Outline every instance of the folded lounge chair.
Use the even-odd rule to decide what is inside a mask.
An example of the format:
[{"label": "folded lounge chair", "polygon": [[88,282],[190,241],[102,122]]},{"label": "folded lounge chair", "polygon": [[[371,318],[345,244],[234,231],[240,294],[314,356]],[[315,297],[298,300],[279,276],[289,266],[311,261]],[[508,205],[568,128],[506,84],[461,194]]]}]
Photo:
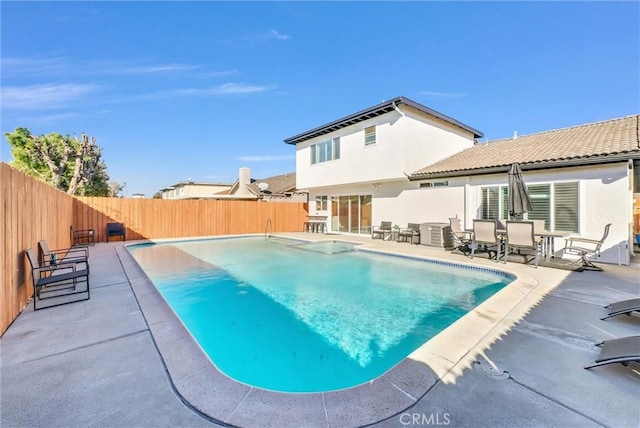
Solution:
[{"label": "folded lounge chair", "polygon": [[608,364],[616,363],[620,363],[627,366],[629,362],[640,362],[640,336],[630,336],[608,340],[597,344],[597,346],[601,346],[600,354],[596,359],[594,364],[584,367],[586,369]]},{"label": "folded lounge chair", "polygon": [[640,298],[631,299],[617,302],[616,302],[604,307],[609,309],[609,314],[605,317],[600,319],[602,320],[622,314],[631,315],[632,312],[640,312]]}]

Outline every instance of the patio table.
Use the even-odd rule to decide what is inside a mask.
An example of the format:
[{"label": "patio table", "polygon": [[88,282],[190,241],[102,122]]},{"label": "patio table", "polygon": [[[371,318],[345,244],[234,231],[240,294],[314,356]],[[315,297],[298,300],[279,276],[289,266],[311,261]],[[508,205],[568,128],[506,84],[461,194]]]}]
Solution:
[{"label": "patio table", "polygon": [[542,249],[542,254],[545,261],[549,261],[551,257],[554,257],[555,251],[554,242],[556,238],[563,238],[569,235],[567,234],[569,233],[556,231],[556,232],[547,231],[543,231],[535,234],[535,236],[539,237],[543,240],[541,241]]}]

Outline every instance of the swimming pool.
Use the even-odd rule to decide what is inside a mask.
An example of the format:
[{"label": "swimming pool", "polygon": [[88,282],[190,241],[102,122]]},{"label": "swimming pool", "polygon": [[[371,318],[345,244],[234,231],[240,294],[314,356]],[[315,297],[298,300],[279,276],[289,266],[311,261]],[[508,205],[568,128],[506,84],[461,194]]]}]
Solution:
[{"label": "swimming pool", "polygon": [[319,392],[346,388],[364,383],[381,375],[431,338],[510,282],[512,277],[483,269],[472,269],[356,250],[352,244],[337,242],[306,243],[276,238],[244,237],[240,238],[190,241],[130,246],[131,253],[203,349],[220,370],[235,380],[265,389],[290,392]]}]

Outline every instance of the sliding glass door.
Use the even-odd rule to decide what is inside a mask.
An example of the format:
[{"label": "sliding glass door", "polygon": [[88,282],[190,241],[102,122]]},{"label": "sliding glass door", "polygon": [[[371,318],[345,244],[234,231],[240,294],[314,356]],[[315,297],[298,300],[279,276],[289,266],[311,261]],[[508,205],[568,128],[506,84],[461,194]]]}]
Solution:
[{"label": "sliding glass door", "polygon": [[336,232],[351,233],[359,233],[368,234],[371,230],[372,199],[371,195],[350,195],[348,196],[335,196],[331,198],[331,230]]}]

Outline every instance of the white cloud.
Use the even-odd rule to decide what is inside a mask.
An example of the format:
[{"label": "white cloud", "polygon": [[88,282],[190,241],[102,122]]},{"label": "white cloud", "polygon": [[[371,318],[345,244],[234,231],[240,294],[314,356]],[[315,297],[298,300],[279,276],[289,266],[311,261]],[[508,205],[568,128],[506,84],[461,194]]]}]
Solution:
[{"label": "white cloud", "polygon": [[286,34],[281,33],[276,30],[270,29],[267,33],[267,38],[273,38],[279,40],[286,40],[290,39],[291,36]]},{"label": "white cloud", "polygon": [[94,84],[78,84],[68,83],[66,84],[45,84],[26,86],[10,86],[2,88],[2,102],[3,108],[12,109],[43,109],[54,108],[64,106],[81,99],[85,96],[97,92],[100,88]]},{"label": "white cloud", "polygon": [[20,117],[15,119],[14,122],[19,123],[28,123],[33,126],[34,125],[47,125],[56,124],[80,117],[80,114],[75,112],[70,112],[68,113],[55,114],[47,115],[42,115],[26,117]]},{"label": "white cloud", "polygon": [[219,77],[228,76],[236,74],[239,71],[235,69],[231,69],[233,70],[214,71],[197,73],[194,77],[201,78],[212,78]]},{"label": "white cloud", "polygon": [[272,40],[283,41],[289,40],[292,36],[285,34],[273,29],[271,29],[263,33],[255,34],[247,37],[246,40],[253,43],[264,43],[268,42]]},{"label": "white cloud", "polygon": [[88,61],[74,60],[63,57],[3,57],[1,61],[3,74],[12,76],[39,75],[61,76],[78,75],[133,75],[185,73],[193,72],[209,73],[214,76],[218,73],[225,76],[229,71],[215,72],[207,72],[202,65],[175,63],[150,64],[143,61],[131,60],[92,60]]},{"label": "white cloud", "polygon": [[63,72],[68,68],[65,63],[65,59],[61,57],[48,57],[43,58],[39,57],[24,57],[20,58],[14,57],[2,57],[0,61],[2,68],[2,72],[4,76],[18,75],[19,76],[30,75],[59,74]]},{"label": "white cloud", "polygon": [[191,71],[196,70],[202,68],[196,65],[180,64],[160,64],[158,65],[134,66],[124,67],[120,68],[114,67],[113,71],[118,73],[127,74],[142,74],[159,73],[178,72]]},{"label": "white cloud", "polygon": [[257,85],[249,85],[233,83],[228,83],[211,88],[198,89],[194,88],[177,90],[173,92],[174,95],[195,96],[209,96],[233,94],[242,94],[264,92],[273,89],[273,86]]},{"label": "white cloud", "polygon": [[295,155],[255,155],[251,156],[241,156],[236,159],[243,162],[268,162],[272,161],[291,160],[295,159]]},{"label": "white cloud", "polygon": [[449,98],[453,98],[464,97],[468,95],[467,93],[453,93],[443,92],[425,91],[421,91],[420,94],[423,95],[434,97]]}]

